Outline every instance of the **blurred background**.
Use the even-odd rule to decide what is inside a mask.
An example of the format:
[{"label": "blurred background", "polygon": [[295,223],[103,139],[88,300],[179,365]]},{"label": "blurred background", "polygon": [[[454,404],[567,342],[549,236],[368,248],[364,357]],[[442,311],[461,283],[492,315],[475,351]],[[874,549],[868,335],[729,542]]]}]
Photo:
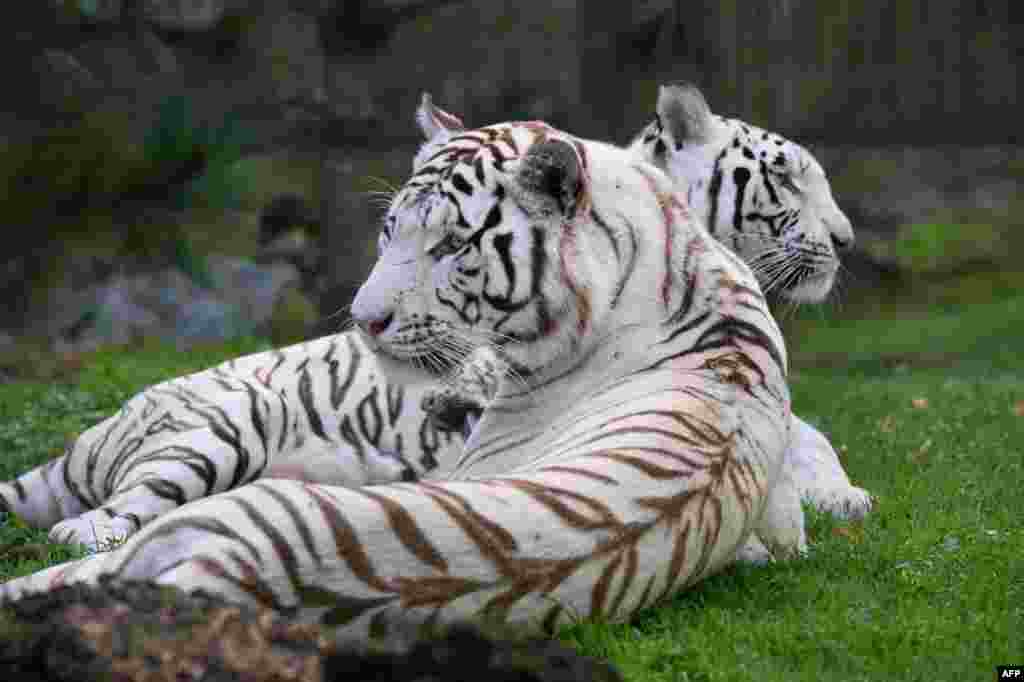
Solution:
[{"label": "blurred background", "polygon": [[540,118],[578,134],[624,143],[651,117],[659,82],[689,79],[702,87],[714,111],[744,119],[802,142],[820,158],[859,237],[834,301],[813,313],[789,311],[787,324],[799,325],[801,316],[854,317],[893,307],[927,312],[943,306],[1017,297],[1024,282],[1021,180],[1023,176],[1019,65],[1024,26],[1009,0],[903,0],[893,3],[834,0],[584,2],[568,0],[540,3],[493,0],[36,0],[5,16],[0,47],[10,68],[0,123],[0,190],[5,242],[0,254],[0,381],[60,368],[83,351],[155,337],[182,347],[252,334],[280,344],[336,330],[345,317],[338,315],[373,262],[380,207],[373,194],[402,184],[419,138],[412,116],[423,90],[471,126],[518,118]]}]

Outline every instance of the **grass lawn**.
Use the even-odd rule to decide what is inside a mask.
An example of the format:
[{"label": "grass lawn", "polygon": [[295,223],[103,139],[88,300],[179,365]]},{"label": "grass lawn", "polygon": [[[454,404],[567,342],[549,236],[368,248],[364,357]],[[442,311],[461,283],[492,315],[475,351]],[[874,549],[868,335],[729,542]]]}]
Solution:
[{"label": "grass lawn", "polygon": [[[585,624],[563,634],[586,652],[612,660],[631,681],[680,680],[928,680],[992,680],[995,665],[1024,663],[1024,331],[1024,298],[966,306],[947,305],[918,314],[896,312],[879,319],[831,321],[812,313],[789,322],[795,411],[825,432],[841,452],[852,479],[878,496],[877,509],[862,523],[842,523],[810,513],[811,554],[806,560],[760,568],[738,567],[705,581],[669,604],[644,612],[629,624]],[[146,384],[265,346],[250,341],[184,354],[156,346],[129,353],[101,352],[87,357],[71,383],[17,383],[0,386],[0,476],[7,478],[59,452],[66,438],[115,410],[121,402]],[[20,528],[7,521],[0,529],[0,581],[75,555],[71,548],[44,544],[45,533]]]}]

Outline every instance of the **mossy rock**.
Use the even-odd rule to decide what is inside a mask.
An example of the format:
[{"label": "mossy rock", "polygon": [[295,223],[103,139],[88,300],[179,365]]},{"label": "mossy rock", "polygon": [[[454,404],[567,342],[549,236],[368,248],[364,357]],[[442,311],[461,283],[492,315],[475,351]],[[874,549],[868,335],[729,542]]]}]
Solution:
[{"label": "mossy rock", "polygon": [[106,582],[94,587],[69,585],[9,602],[0,614],[0,675],[4,679],[34,679],[43,682],[87,682],[111,679],[127,681],[249,681],[254,682],[342,680],[474,680],[531,682],[621,681],[621,676],[608,665],[586,657],[554,641],[488,637],[469,627],[457,626],[390,652],[376,646],[359,650],[335,637],[330,629],[292,621],[286,613],[240,607],[203,592],[191,593],[143,582]]}]

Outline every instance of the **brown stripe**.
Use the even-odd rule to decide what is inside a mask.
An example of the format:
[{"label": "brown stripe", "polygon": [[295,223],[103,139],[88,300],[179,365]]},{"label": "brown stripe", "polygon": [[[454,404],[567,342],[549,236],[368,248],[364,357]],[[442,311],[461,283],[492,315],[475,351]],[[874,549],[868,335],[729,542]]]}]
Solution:
[{"label": "brown stripe", "polygon": [[304,484],[303,488],[315,501],[324,517],[325,523],[331,531],[338,554],[357,578],[373,588],[383,592],[390,592],[394,589],[378,576],[365,550],[348,520],[338,512],[336,501],[329,498],[328,494],[320,491],[322,487]]},{"label": "brown stripe", "polygon": [[620,485],[617,480],[609,476],[592,471],[587,469],[562,465],[553,465],[539,468],[537,472],[556,472],[569,474],[586,478],[611,485]]},{"label": "brown stripe", "polygon": [[[517,489],[558,516],[565,523],[574,529],[589,530],[619,526],[618,520],[609,508],[597,500],[569,490],[542,485],[532,481],[520,479],[501,479],[495,483]],[[560,496],[579,502],[600,516],[597,521],[577,512],[559,498]]]},{"label": "brown stripe", "polygon": [[591,594],[591,601],[589,617],[593,618],[604,615],[608,591],[609,590],[615,573],[622,561],[622,556],[620,554],[613,557],[602,573],[598,580],[594,583]]},{"label": "brown stripe", "polygon": [[430,541],[417,524],[413,516],[398,503],[382,495],[363,489],[361,493],[377,502],[384,510],[390,526],[404,546],[408,550],[421,561],[442,572],[448,572],[448,563]]}]

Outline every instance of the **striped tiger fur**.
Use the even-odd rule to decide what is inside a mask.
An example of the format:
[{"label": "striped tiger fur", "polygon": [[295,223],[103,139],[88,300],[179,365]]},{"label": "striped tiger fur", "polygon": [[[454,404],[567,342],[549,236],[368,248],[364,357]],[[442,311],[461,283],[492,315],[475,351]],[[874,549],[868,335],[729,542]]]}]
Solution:
[{"label": "striped tiger fur", "polygon": [[[660,86],[654,119],[629,145],[631,151],[664,170],[685,193],[694,213],[705,221],[712,235],[730,248],[752,268],[764,292],[795,303],[815,303],[825,299],[833,287],[840,266],[839,252],[849,249],[855,241],[851,223],[834,200],[826,174],[812,154],[796,142],[743,121],[713,114],[701,92],[690,83]],[[872,508],[872,495],[851,483],[828,439],[810,424],[793,415],[794,440],[788,454],[786,469],[803,498],[819,509],[843,518],[862,518]]]},{"label": "striped tiger fur", "polygon": [[699,89],[686,83],[660,86],[654,119],[632,141],[629,149],[663,169],[686,194],[694,212],[705,220],[712,234],[729,247],[753,268],[764,293],[777,293],[780,298],[799,303],[819,302],[831,292],[840,264],[838,253],[851,247],[855,239],[851,223],[834,200],[826,174],[812,154],[801,145],[743,121],[713,114]]},{"label": "striped tiger fur", "polygon": [[[0,506],[16,513],[30,525],[51,528],[50,538],[100,549],[129,536],[151,520],[184,503],[261,478],[283,477],[339,485],[355,485],[419,477],[463,447],[466,414],[480,411],[474,403],[456,398],[462,389],[450,392],[430,410],[421,409],[436,393],[425,386],[405,387],[382,379],[375,360],[357,335],[343,334],[242,358],[146,389],[115,414],[82,434],[62,456],[0,487]],[[754,236],[761,233],[745,227],[721,199],[713,217],[704,208],[709,204],[695,188],[710,187],[715,172],[733,177],[729,170],[745,162],[742,154],[726,155],[735,146],[726,134],[709,135],[710,122],[697,127],[684,139],[682,121],[712,117],[698,91],[669,86],[660,91],[655,121],[660,123],[643,134],[629,150],[639,158],[659,164],[690,196],[702,217],[711,218],[714,234],[734,246],[749,246],[739,254],[755,264],[771,240],[756,250],[754,240],[735,237],[736,224]],[[837,511],[868,509],[868,494],[851,486],[826,438],[796,417],[793,424],[802,444],[794,466],[803,495],[819,506]],[[413,163],[419,162],[465,128],[458,118],[440,109],[425,95],[416,117],[426,140]],[[807,209],[788,229],[792,241],[820,241],[823,211]],[[796,145],[775,136],[763,143],[800,159],[805,153]],[[814,195],[781,191],[796,213]],[[676,156],[699,152],[717,163],[683,164]],[[767,277],[777,274],[784,255],[767,259],[774,267],[760,270]],[[826,180],[817,186],[821,206],[831,201]],[[493,367],[468,373],[493,384]],[[796,281],[775,279],[783,291]],[[667,137],[672,130],[683,142],[679,144]],[[748,135],[755,150],[761,138]],[[453,418],[440,418],[439,412],[449,412]]]},{"label": "striped tiger fur", "polygon": [[515,378],[503,380],[460,456],[440,462],[424,481],[352,487],[325,486],[290,480],[264,480],[188,504],[161,517],[112,550],[3,584],[3,597],[108,575],[212,591],[235,601],[295,609],[299,617],[336,626],[355,639],[384,634],[396,624],[441,625],[460,620],[488,620],[546,632],[582,617],[620,620],[693,584],[729,564],[752,531],[779,548],[795,552],[802,541],[802,508],[781,473],[791,423],[784,342],[749,267],[708,235],[664,173],[617,147],[577,138],[538,122],[498,124],[457,134],[423,158],[392,202],[384,223],[382,254],[353,302],[352,313],[383,366],[430,380],[471,359],[480,347],[490,348],[515,370]]},{"label": "striped tiger fur", "polygon": [[[797,143],[742,121],[713,114],[700,90],[689,83],[660,86],[654,118],[627,147],[636,157],[662,168],[686,196],[692,212],[708,226],[713,236],[728,246],[751,266],[763,290],[795,303],[814,303],[823,300],[831,291],[840,267],[839,253],[851,247],[855,237],[849,220],[835,202],[825,172],[810,152]],[[794,438],[785,467],[804,500],[841,518],[862,518],[872,507],[872,495],[851,483],[830,441],[809,423],[793,415]],[[466,394],[485,402],[493,380],[479,381],[476,371],[426,399],[438,413],[465,412]],[[437,109],[427,99],[419,112],[422,127],[429,140],[421,156],[464,129],[458,118]],[[754,543],[745,558],[763,560],[768,555]]]}]

